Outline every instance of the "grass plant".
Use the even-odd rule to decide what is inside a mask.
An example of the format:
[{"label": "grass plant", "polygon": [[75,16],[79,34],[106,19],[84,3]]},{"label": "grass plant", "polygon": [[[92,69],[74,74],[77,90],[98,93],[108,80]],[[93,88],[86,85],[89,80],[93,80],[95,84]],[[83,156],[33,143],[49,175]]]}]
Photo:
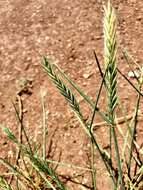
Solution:
[{"label": "grass plant", "polygon": [[[117,22],[114,8],[113,8],[109,0],[108,3],[104,8],[104,19],[103,23],[104,39],[104,70],[101,69],[101,65],[95,52],[95,58],[101,77],[102,77],[98,91],[94,101],[71,79],[64,72],[58,65],[51,64],[47,57],[43,57],[42,66],[60,93],[65,99],[79,121],[81,126],[88,136],[91,148],[91,168],[86,168],[69,164],[56,162],[46,159],[46,144],[48,136],[46,125],[45,103],[42,94],[41,97],[43,116],[43,131],[42,150],[39,150],[38,145],[34,142],[30,140],[24,125],[23,122],[22,112],[19,111],[14,103],[13,104],[20,128],[20,138],[17,138],[11,130],[4,126],[0,125],[6,135],[18,148],[18,154],[17,161],[14,165],[4,158],[0,157],[0,163],[8,169],[9,173],[1,174],[0,179],[0,189],[5,190],[28,190],[26,189],[35,190],[68,190],[68,189],[54,169],[50,165],[51,163],[66,167],[73,167],[80,170],[90,171],[92,175],[92,185],[91,189],[96,190],[98,185],[98,180],[95,175],[98,171],[95,165],[95,152],[99,153],[100,157],[104,164],[109,176],[113,183],[113,190],[143,190],[143,164],[142,162],[143,150],[137,142],[136,136],[140,106],[142,95],[141,91],[143,82],[142,76],[143,74],[142,69],[139,65],[140,73],[140,78],[136,78],[136,85],[132,84],[128,77],[123,74],[118,67],[117,54],[116,28]],[[135,103],[135,107],[132,119],[129,121],[126,116],[118,94],[118,75],[121,75],[137,93],[137,98]],[[108,127],[110,139],[108,139],[110,146],[110,150],[105,150],[95,137],[94,127],[96,124],[96,114],[98,114]],[[78,101],[76,93],[81,96],[91,109],[88,122],[84,117],[81,105]],[[107,107],[102,111],[99,106],[101,94],[103,87],[106,91],[107,103]],[[122,128],[118,126],[118,117],[117,108],[121,109],[123,115],[123,121],[126,126],[126,132],[123,132]],[[127,53],[123,53],[128,65],[133,70],[130,62],[134,62]],[[8,181],[7,175],[12,176],[12,180]],[[123,146],[119,142],[119,137],[123,140]],[[88,189],[81,185],[81,189]],[[19,160],[21,160],[21,165],[19,164]],[[59,74],[56,73],[57,69]],[[74,89],[74,94],[72,89]]]}]

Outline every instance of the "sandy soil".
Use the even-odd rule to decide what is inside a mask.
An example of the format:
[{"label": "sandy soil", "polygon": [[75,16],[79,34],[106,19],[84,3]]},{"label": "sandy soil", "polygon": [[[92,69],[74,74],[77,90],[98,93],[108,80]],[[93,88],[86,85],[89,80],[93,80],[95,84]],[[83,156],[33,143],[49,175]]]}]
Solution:
[{"label": "sandy soil", "polygon": [[[63,162],[85,167],[89,166],[90,153],[89,142],[84,132],[77,121],[63,97],[57,91],[40,65],[43,55],[47,56],[51,62],[57,64],[95,100],[95,93],[99,87],[100,75],[96,66],[93,51],[95,50],[101,63],[103,62],[103,31],[102,27],[103,9],[103,5],[106,1],[98,0],[19,0],[0,0],[0,95],[0,124],[5,124],[16,133],[19,133],[14,110],[11,101],[12,99],[18,107],[16,96],[21,89],[24,81],[28,81],[28,91],[24,91],[20,96],[24,106],[24,121],[26,128],[32,139],[36,140],[41,138],[42,108],[41,103],[40,90],[44,92],[46,105],[46,112],[48,113],[47,126],[49,134],[48,143],[47,158]],[[118,21],[118,37],[119,47],[126,48],[138,63],[141,64],[143,57],[143,50],[142,46],[143,42],[143,4],[142,0],[113,0],[113,4],[116,10]],[[137,94],[127,83],[122,77],[119,77],[119,93],[122,97],[122,101],[127,110],[128,114],[132,113],[135,104],[133,100],[135,100]],[[58,171],[62,174],[70,177],[77,182],[87,185],[91,190],[91,178],[90,173],[77,170],[58,167]],[[96,164],[98,169],[97,176],[97,183],[98,189],[111,189],[111,185],[98,153],[96,156]],[[1,138],[0,143],[1,151],[0,156],[5,158],[10,157],[11,150],[15,151],[15,148],[7,143],[6,137],[1,133]],[[97,137],[105,148],[107,145],[107,134],[105,126],[101,126],[96,132]],[[120,49],[119,50],[119,67],[124,74],[128,74],[130,70],[124,60]],[[72,182],[68,179],[67,183],[71,190],[80,189],[81,185]],[[79,100],[87,118],[90,110],[80,97]],[[138,135],[140,142],[142,141],[143,132],[141,119],[140,117]],[[105,107],[105,94],[103,93],[100,102],[101,109]],[[80,176],[75,178],[75,174],[80,174]],[[97,121],[101,121],[100,116]]]}]

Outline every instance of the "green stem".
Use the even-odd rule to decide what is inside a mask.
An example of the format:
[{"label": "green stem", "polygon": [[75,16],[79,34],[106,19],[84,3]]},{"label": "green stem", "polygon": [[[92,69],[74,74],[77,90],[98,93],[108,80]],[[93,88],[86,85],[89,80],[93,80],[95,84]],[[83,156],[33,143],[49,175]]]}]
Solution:
[{"label": "green stem", "polygon": [[118,170],[119,176],[118,180],[119,178],[119,184],[121,184],[121,189],[124,190],[125,190],[123,179],[123,175],[122,171],[121,162],[120,156],[118,143],[117,136],[115,131],[115,127],[113,126],[111,126],[111,129],[114,141],[115,147],[116,156],[118,165]]},{"label": "green stem", "polygon": [[96,190],[96,169],[94,165],[95,163],[95,149],[94,142],[91,140],[93,139],[90,140],[91,146],[91,162],[92,174],[92,178],[93,190]]},{"label": "green stem", "polygon": [[[131,176],[131,163],[133,155],[134,144],[136,131],[137,123],[139,121],[137,121],[139,109],[140,102],[141,96],[139,93],[138,96],[136,104],[135,114],[134,119],[134,123],[133,130],[131,134],[131,143],[129,155],[128,168],[128,175]],[[140,83],[139,90],[140,92],[141,89],[141,85]]]}]

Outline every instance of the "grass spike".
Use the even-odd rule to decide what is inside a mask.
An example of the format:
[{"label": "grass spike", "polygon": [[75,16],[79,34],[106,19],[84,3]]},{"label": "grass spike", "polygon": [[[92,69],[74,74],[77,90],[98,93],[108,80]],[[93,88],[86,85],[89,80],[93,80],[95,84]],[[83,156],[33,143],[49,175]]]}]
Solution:
[{"label": "grass spike", "polygon": [[115,151],[117,160],[118,168],[118,179],[115,188],[117,188],[120,186],[122,190],[124,190],[125,189],[123,179],[122,169],[120,156],[118,143],[117,136],[115,130],[115,109],[117,105],[117,69],[116,56],[117,52],[116,33],[116,18],[113,7],[112,8],[111,3],[112,2],[108,1],[107,7],[104,7],[104,13],[105,11],[104,20],[104,54],[105,68],[107,71],[107,73],[105,79],[107,87],[107,92],[108,108],[108,112],[109,118],[112,122],[111,126],[110,127],[110,151],[111,153],[112,143],[112,136],[113,136],[115,147]]},{"label": "grass spike", "polygon": [[105,65],[105,69],[107,69],[107,73],[105,78],[108,91],[108,102],[110,110],[109,111],[110,115],[114,116],[113,115],[114,110],[117,104],[117,98],[116,89],[117,81],[116,56],[117,51],[116,38],[116,17],[113,9],[110,3],[110,1],[108,1],[107,9],[105,6],[104,8],[105,12],[104,21],[104,55]]},{"label": "grass spike", "polygon": [[52,67],[52,65],[51,65],[46,57],[44,57],[42,67],[43,65],[44,70],[45,69],[47,73],[61,93],[69,103],[71,107],[81,121],[84,122],[84,119],[80,109],[80,107],[74,95],[68,87],[64,83],[55,73]]}]

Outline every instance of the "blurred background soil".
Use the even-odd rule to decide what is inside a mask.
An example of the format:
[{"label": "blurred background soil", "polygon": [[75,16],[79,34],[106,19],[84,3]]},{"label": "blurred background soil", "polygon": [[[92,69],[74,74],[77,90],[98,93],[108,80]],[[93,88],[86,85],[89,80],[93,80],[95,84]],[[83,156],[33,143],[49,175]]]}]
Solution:
[{"label": "blurred background soil", "polygon": [[[101,79],[94,57],[93,50],[97,53],[101,65],[103,65],[103,30],[102,26],[103,14],[103,6],[106,1],[100,0],[4,0],[0,0],[0,123],[7,126],[14,131],[18,135],[18,127],[12,102],[13,100],[18,107],[17,93],[21,93],[21,99],[23,104],[24,122],[27,131],[30,135],[32,139],[36,141],[41,139],[42,111],[40,91],[44,93],[46,107],[48,136],[47,158],[63,162],[85,167],[89,166],[90,154],[89,141],[74,115],[71,111],[67,103],[52,84],[47,75],[41,66],[42,56],[47,56],[51,62],[59,65],[65,72],[69,76],[82,87],[88,95],[95,99],[97,91],[99,87]],[[119,51],[118,52],[118,66],[126,76],[130,70],[122,54],[121,49],[126,49],[141,66],[143,58],[143,4],[142,0],[113,0],[112,2],[116,12],[118,21],[117,34]],[[68,168],[57,167],[57,171],[68,178],[67,183],[71,190],[80,189],[81,183],[86,185],[90,190],[91,182],[91,178],[90,173]],[[120,75],[119,77],[118,90],[121,97],[121,101],[126,108],[127,113],[131,114],[135,105],[136,93]],[[97,185],[98,189],[111,189],[111,183],[107,177],[107,173],[102,163],[99,155],[97,153],[96,158],[96,164],[98,169],[97,176]],[[9,158],[13,156],[12,151],[15,152],[15,147],[9,143],[3,133],[0,133],[0,146],[1,148],[0,157]],[[107,141],[108,135],[106,126],[102,126],[94,132],[99,141],[104,147],[108,146]],[[86,119],[91,111],[85,104],[82,98],[78,97],[85,114]],[[142,123],[142,118],[139,119],[138,137],[140,142],[142,141],[143,132]],[[105,106],[106,98],[104,92],[99,103],[101,108],[105,110]],[[101,117],[97,117],[97,122],[101,121]],[[0,170],[1,175],[3,173],[2,166]],[[25,83],[27,89],[23,90]],[[133,83],[135,79],[131,79]]]}]

